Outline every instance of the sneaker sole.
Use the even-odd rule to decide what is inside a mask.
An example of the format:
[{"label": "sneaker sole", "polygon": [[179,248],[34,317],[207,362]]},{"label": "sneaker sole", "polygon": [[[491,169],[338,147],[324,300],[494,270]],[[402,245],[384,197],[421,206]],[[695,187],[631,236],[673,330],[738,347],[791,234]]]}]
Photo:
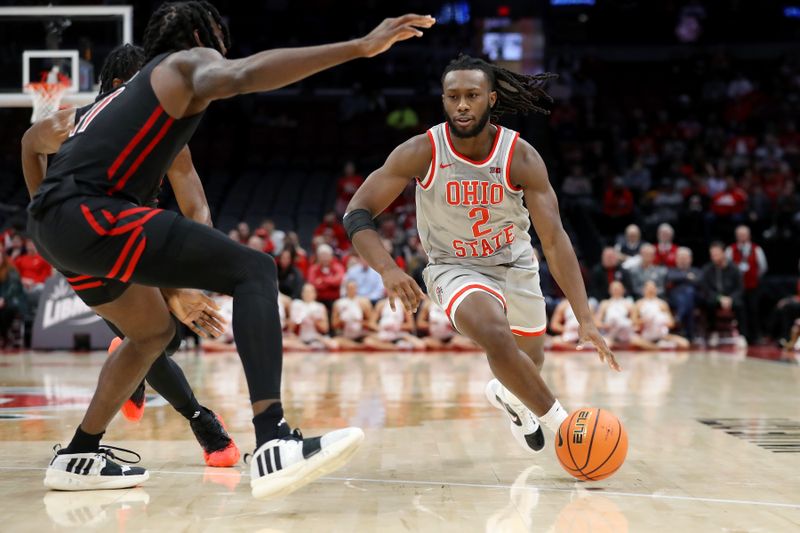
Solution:
[{"label": "sneaker sole", "polygon": [[352,436],[341,440],[322,450],[310,458],[284,470],[252,480],[250,484],[253,497],[260,499],[269,499],[285,496],[312,482],[320,477],[336,470],[345,464],[355,453],[359,448],[364,439],[364,432],[360,430],[353,432]]},{"label": "sneaker sole", "polygon": [[51,469],[47,469],[43,485],[49,489],[67,491],[98,490],[105,490],[131,488],[143,483],[149,479],[149,472],[140,475],[118,476],[91,476],[76,474],[59,470]]}]

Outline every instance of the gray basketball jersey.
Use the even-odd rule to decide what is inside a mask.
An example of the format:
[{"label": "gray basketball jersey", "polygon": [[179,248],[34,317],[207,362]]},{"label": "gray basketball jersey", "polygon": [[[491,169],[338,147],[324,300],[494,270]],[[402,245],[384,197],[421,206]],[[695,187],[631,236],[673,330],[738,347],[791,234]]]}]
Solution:
[{"label": "gray basketball jersey", "polygon": [[529,215],[523,204],[523,191],[511,183],[509,172],[514,148],[520,133],[498,126],[491,154],[484,161],[474,161],[456,152],[451,141],[447,123],[442,123],[430,129],[428,135],[432,148],[432,162],[425,177],[418,180],[416,194],[416,213],[419,236],[431,264],[452,264],[489,266],[514,263],[521,259],[527,262],[531,262],[532,250],[528,232],[530,225]]}]

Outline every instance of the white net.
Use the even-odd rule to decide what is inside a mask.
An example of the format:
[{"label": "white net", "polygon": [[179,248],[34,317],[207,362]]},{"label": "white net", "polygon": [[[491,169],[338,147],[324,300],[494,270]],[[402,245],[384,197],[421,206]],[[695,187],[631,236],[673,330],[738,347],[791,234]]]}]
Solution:
[{"label": "white net", "polygon": [[54,113],[59,110],[60,103],[65,90],[69,87],[68,83],[60,82],[53,83],[43,82],[31,83],[26,87],[31,96],[33,104],[33,111],[31,119],[31,124]]}]

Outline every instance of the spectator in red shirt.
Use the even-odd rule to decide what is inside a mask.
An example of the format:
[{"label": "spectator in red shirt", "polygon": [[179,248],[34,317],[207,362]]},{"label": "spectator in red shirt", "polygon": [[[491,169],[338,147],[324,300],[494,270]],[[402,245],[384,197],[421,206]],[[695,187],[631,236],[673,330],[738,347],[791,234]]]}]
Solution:
[{"label": "spectator in red shirt", "polygon": [[336,212],[340,217],[344,215],[347,206],[358,188],[362,185],[365,180],[361,175],[357,173],[353,161],[348,161],[344,167],[344,172],[337,182]]},{"label": "spectator in red shirt", "polygon": [[740,188],[732,176],[726,177],[726,189],[712,196],[708,217],[709,227],[713,227],[716,231],[716,236],[727,236],[732,232],[733,226],[743,221],[748,203],[748,198],[746,192]]},{"label": "spectator in red shirt", "polygon": [[634,199],[631,190],[625,186],[623,179],[620,177],[615,177],[612,181],[611,186],[607,188],[604,195],[602,211],[606,218],[606,233],[612,234],[616,234],[621,232],[623,228],[631,222],[634,209]]},{"label": "spectator in red shirt", "polygon": [[40,255],[39,255],[34,242],[30,239],[26,239],[25,244],[25,253],[17,257],[14,261],[14,265],[19,272],[22,283],[26,290],[30,290],[42,286],[52,273],[52,266]]},{"label": "spectator in red shirt", "polygon": [[339,221],[336,212],[332,211],[325,214],[322,222],[314,231],[314,237],[323,236],[328,243],[337,250],[349,250],[350,243],[343,225]]},{"label": "spectator in red shirt", "polygon": [[25,252],[14,259],[13,264],[17,271],[27,299],[27,305],[25,311],[24,319],[28,322],[32,321],[38,307],[39,300],[44,288],[44,283],[51,275],[53,270],[51,265],[40,255],[39,255],[34,242],[30,239],[25,239]]},{"label": "spectator in red shirt", "polygon": [[264,246],[263,251],[272,255],[279,255],[283,248],[286,235],[283,231],[276,229],[274,221],[270,219],[265,219],[255,233],[264,240]]},{"label": "spectator in red shirt", "polygon": [[308,255],[305,249],[300,245],[299,238],[296,232],[291,231],[286,234],[284,247],[292,247],[295,253],[294,263],[304,278],[307,278],[309,265]]},{"label": "spectator in red shirt", "polygon": [[670,224],[662,223],[657,230],[657,239],[655,260],[655,264],[672,268],[676,267],[677,261],[677,255],[678,247],[673,243],[674,233],[674,229]]},{"label": "spectator in red shirt", "polygon": [[333,250],[329,245],[323,244],[316,249],[316,262],[309,267],[308,278],[308,282],[312,284],[316,289],[318,294],[318,300],[322,303],[330,310],[334,301],[340,297],[340,287],[345,274],[345,267],[334,257]]}]

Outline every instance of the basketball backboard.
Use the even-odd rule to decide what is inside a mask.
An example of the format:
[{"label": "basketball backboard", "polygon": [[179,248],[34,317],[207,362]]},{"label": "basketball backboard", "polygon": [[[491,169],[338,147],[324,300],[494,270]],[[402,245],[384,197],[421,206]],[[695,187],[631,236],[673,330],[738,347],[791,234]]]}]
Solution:
[{"label": "basketball backboard", "polygon": [[97,75],[105,57],[115,46],[133,41],[133,6],[13,6],[0,8],[0,32],[8,46],[6,52],[0,58],[0,107],[30,107],[32,103],[30,92],[26,87],[32,82],[58,80],[69,84],[62,100],[62,105],[85,105],[95,98],[97,91]]}]

